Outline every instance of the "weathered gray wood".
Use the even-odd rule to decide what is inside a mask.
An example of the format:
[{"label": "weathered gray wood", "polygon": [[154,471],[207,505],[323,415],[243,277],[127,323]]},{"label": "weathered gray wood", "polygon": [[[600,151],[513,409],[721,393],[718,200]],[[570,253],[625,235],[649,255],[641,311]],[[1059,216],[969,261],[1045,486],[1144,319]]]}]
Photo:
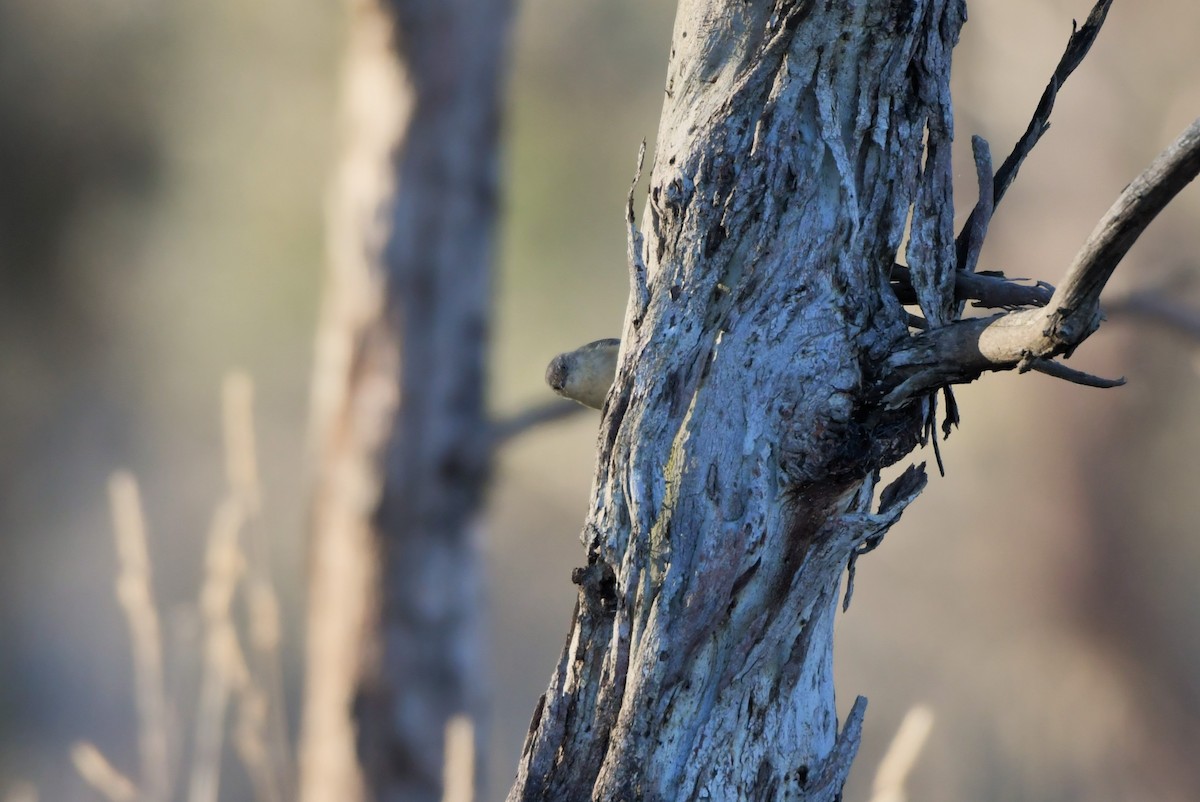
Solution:
[{"label": "weathered gray wood", "polygon": [[1034,369],[1084,384],[1109,387],[1121,383],[1101,380],[1048,361],[1057,355],[1068,355],[1101,324],[1100,295],[1120,260],[1159,212],[1200,173],[1200,118],[1192,122],[1139,176],[1126,187],[1080,249],[1062,281],[1045,307],[1013,311],[992,317],[962,321],[903,341],[886,362],[887,403],[900,407],[935,387],[972,381],[986,371]]},{"label": "weathered gray wood", "polygon": [[[907,331],[904,311],[887,285],[907,215],[923,179],[939,199],[948,191],[943,161],[921,174],[923,136],[931,123],[948,146],[950,54],[965,12],[960,0],[863,0],[839,3],[681,0],[674,35],[664,104],[643,224],[645,292],[636,258],[617,377],[603,410],[592,502],[582,536],[590,563],[575,574],[581,592],[571,635],[530,731],[510,800],[834,799],[857,746],[861,704],[839,734],[832,679],[832,637],[841,576],[852,554],[879,539],[923,484],[923,472],[907,472],[878,513],[870,513],[877,469],[905,455],[919,439],[924,411],[921,398],[888,413],[870,401],[877,366]],[[953,233],[938,210],[929,267],[911,271],[917,294],[937,309],[953,307]]]},{"label": "weathered gray wood", "polygon": [[509,0],[366,0],[352,4],[346,95],[346,149],[331,211],[331,271],[318,355],[315,416],[319,472],[313,515],[312,571],[301,798],[307,802],[436,802],[441,798],[444,728],[452,714],[468,713],[484,732],[481,578],[478,527],[494,435],[485,416],[484,362],[497,205],[497,140]]}]

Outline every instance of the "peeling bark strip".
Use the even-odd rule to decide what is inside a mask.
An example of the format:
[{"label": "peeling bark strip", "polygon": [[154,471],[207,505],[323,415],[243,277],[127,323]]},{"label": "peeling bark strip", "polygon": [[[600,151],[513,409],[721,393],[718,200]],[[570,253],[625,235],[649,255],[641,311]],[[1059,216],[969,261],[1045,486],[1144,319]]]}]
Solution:
[{"label": "peeling bark strip", "polygon": [[485,417],[483,376],[495,227],[499,101],[510,0],[358,0],[353,6],[346,74],[346,146],[330,209],[331,268],[318,347],[314,418],[319,472],[314,500],[307,680],[302,746],[302,801],[347,802],[368,798],[387,802],[441,800],[445,726],[455,714],[467,713],[482,733],[481,570],[476,531],[494,436]]},{"label": "peeling bark strip", "polygon": [[[922,143],[928,129],[948,143],[950,54],[965,12],[960,0],[817,2],[681,0],[645,215],[644,247],[631,231],[634,286],[615,383],[604,406],[592,503],[583,535],[590,566],[577,574],[581,593],[571,635],[533,726],[509,800],[832,800],[839,794],[858,742],[862,703],[839,732],[832,680],[833,625],[841,576],[851,557],[879,539],[923,485],[923,471],[911,471],[887,493],[886,509],[870,512],[877,470],[913,449],[923,424],[919,401],[885,413],[870,404],[875,369],[907,331],[905,314],[888,284],[909,209],[923,184],[939,199],[947,192],[938,159],[921,175]],[[954,309],[953,235],[932,202],[932,262],[910,271],[910,281],[927,312]],[[644,262],[647,292],[637,287]]]}]

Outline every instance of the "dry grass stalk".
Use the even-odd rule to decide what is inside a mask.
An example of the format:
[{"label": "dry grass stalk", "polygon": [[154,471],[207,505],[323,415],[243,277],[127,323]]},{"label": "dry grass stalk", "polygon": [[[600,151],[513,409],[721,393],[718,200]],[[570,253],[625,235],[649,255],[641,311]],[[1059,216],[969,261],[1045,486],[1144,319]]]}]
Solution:
[{"label": "dry grass stalk", "polygon": [[443,802],[472,802],[474,795],[475,734],[473,720],[465,714],[458,714],[448,720],[445,729],[445,743],[443,773]]},{"label": "dry grass stalk", "polygon": [[222,390],[223,423],[227,473],[231,498],[241,504],[245,522],[247,556],[245,588],[248,611],[249,659],[251,678],[240,688],[238,736],[235,741],[239,754],[254,781],[259,799],[270,802],[291,796],[289,779],[292,775],[280,656],[281,630],[279,606],[271,579],[269,542],[258,525],[262,502],[254,422],[254,385],[248,374],[238,371],[226,375]]},{"label": "dry grass stalk", "polygon": [[137,789],[133,782],[113,766],[94,745],[88,742],[79,742],[72,746],[70,754],[74,766],[85,782],[94,790],[110,802],[133,802],[139,799]]},{"label": "dry grass stalk", "polygon": [[[228,706],[236,692],[238,715],[234,744],[254,783],[258,800],[276,802],[290,798],[290,756],[283,707],[282,670],[279,659],[281,632],[279,604],[270,580],[268,546],[261,533],[253,537],[262,504],[252,413],[254,387],[246,374],[236,373],[225,378],[222,399],[228,494],[216,511],[208,538],[205,575],[199,602],[204,629],[202,672],[187,798],[191,802],[218,802]],[[117,584],[117,597],[130,623],[142,768],[141,789],[119,772],[90,744],[76,745],[71,757],[85,780],[108,799],[165,802],[171,798],[170,747],[160,622],[151,587],[151,566],[146,540],[146,529],[136,482],[125,472],[112,476],[110,491],[120,568]],[[248,662],[239,641],[233,606],[240,587],[244,589],[253,662]],[[244,530],[253,555],[248,559],[241,546]]]},{"label": "dry grass stalk", "polygon": [[931,709],[924,705],[916,705],[907,712],[878,768],[872,791],[871,802],[906,802],[907,794],[905,787],[906,781],[920,754],[932,728],[934,718]]},{"label": "dry grass stalk", "polygon": [[266,674],[272,688],[264,688],[260,677],[255,676],[240,690],[238,702],[238,718],[234,739],[239,755],[255,785],[257,799],[267,802],[280,802],[285,798],[288,773],[288,746],[286,740],[286,724],[282,715],[282,676],[270,669],[278,667],[278,657],[281,640],[280,616],[277,598],[269,582],[252,579],[246,587],[248,612],[249,642],[260,667],[259,674]]},{"label": "dry grass stalk", "polygon": [[205,581],[201,593],[200,606],[205,628],[205,647],[201,688],[196,717],[195,742],[188,796],[189,802],[216,802],[218,798],[225,718],[231,686],[246,681],[246,670],[237,642],[236,631],[231,612],[234,596],[245,562],[238,545],[238,539],[243,520],[242,504],[230,498],[218,507],[211,530],[207,549]]},{"label": "dry grass stalk", "polygon": [[234,736],[235,747],[255,787],[255,798],[263,802],[283,802],[284,792],[280,785],[280,776],[274,771],[269,751],[267,733],[270,705],[267,695],[257,683],[252,681],[240,690],[238,697],[238,716]]},{"label": "dry grass stalk", "polygon": [[116,588],[117,598],[124,611],[130,627],[135,687],[135,698],[139,724],[142,799],[146,802],[167,802],[170,785],[168,746],[167,705],[164,686],[161,632],[158,613],[152,590],[145,522],[136,481],[129,473],[119,472],[111,477],[109,489],[120,569]]},{"label": "dry grass stalk", "polygon": [[[252,575],[246,586],[249,640],[255,667],[253,680],[243,689],[239,707],[239,753],[254,780],[260,801],[271,802],[294,797],[290,791],[292,771],[284,703],[282,668],[280,657],[282,630],[278,598],[269,579],[265,578],[266,566],[251,560]],[[251,764],[251,755],[257,762]]]},{"label": "dry grass stalk", "polygon": [[38,790],[36,786],[27,782],[20,782],[11,787],[7,792],[4,798],[4,802],[38,802],[39,798]]}]

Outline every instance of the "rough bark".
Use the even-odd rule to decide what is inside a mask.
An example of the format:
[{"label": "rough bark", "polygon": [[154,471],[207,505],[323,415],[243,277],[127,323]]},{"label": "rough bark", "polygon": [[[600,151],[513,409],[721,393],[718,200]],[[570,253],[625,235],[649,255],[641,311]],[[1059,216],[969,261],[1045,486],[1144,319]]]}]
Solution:
[{"label": "rough bark", "polygon": [[[530,731],[510,800],[835,799],[855,753],[863,706],[856,703],[840,736],[832,682],[833,625],[842,573],[855,555],[874,545],[924,483],[924,472],[913,468],[881,495],[879,512],[871,513],[879,468],[900,458],[918,442],[927,407],[923,396],[889,410],[877,404],[875,368],[907,333],[906,315],[888,285],[909,208],[921,196],[948,203],[948,159],[921,160],[925,135],[949,147],[949,57],[965,12],[959,0],[864,0],[842,3],[681,0],[644,222],[644,246],[632,230],[631,296],[616,381],[603,409],[593,498],[583,533],[589,564],[576,573],[580,596],[571,635]],[[954,303],[951,216],[937,212],[913,260],[912,284],[935,325],[950,316]]]},{"label": "rough bark", "polygon": [[353,4],[345,90],[345,151],[331,202],[331,268],[319,341],[314,398],[318,473],[313,518],[308,665],[301,757],[303,801],[344,802],[363,799],[418,801],[441,799],[445,723],[457,712],[482,717],[481,576],[477,529],[492,440],[485,414],[484,362],[497,191],[497,144],[503,53],[510,11],[508,0],[360,0]]}]

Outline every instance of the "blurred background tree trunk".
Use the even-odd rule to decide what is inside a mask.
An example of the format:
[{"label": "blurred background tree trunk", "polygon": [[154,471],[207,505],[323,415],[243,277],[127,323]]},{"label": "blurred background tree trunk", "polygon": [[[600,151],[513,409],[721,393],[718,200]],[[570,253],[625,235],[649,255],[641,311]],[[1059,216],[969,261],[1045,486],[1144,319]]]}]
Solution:
[{"label": "blurred background tree trunk", "polygon": [[320,328],[313,394],[317,475],[313,507],[306,691],[301,752],[301,798],[308,802],[371,799],[416,802],[441,799],[444,733],[451,718],[464,714],[478,726],[485,716],[479,517],[491,459],[484,376],[496,218],[500,97],[509,14],[509,0],[353,2],[344,83],[344,150],[329,209],[330,269]]}]

